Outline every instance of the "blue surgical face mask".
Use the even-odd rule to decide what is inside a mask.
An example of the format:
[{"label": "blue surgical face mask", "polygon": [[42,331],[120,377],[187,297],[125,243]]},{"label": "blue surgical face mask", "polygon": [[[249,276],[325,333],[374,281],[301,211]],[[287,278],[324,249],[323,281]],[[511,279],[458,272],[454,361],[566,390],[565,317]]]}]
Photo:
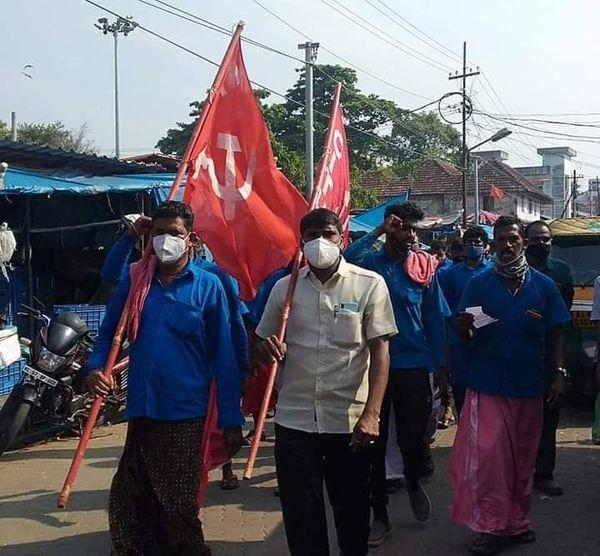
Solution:
[{"label": "blue surgical face mask", "polygon": [[484,250],[484,245],[470,245],[466,246],[464,251],[466,259],[475,260],[481,258],[483,254]]}]

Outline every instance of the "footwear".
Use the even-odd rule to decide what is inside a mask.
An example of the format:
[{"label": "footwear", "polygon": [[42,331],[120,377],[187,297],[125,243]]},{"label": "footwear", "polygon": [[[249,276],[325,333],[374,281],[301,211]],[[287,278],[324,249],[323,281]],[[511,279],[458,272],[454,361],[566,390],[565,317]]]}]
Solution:
[{"label": "footwear", "polygon": [[231,490],[235,490],[239,488],[239,481],[237,475],[232,475],[228,477],[223,477],[220,482],[220,488],[227,491]]},{"label": "footwear", "polygon": [[469,549],[470,553],[486,556],[491,556],[499,553],[505,547],[505,539],[499,536],[486,533],[481,533],[470,546]]},{"label": "footwear", "polygon": [[560,487],[555,485],[554,484],[552,479],[539,479],[534,481],[533,485],[534,489],[538,490],[549,496],[560,496],[564,494],[564,490]]},{"label": "footwear", "polygon": [[530,544],[536,542],[537,538],[535,531],[531,529],[517,535],[511,536],[510,538],[512,542],[522,544]]},{"label": "footwear", "polygon": [[386,493],[389,494],[393,494],[395,493],[403,487],[403,483],[402,479],[389,479],[387,480],[386,481]]},{"label": "footwear", "polygon": [[374,520],[370,527],[370,531],[368,541],[368,547],[377,547],[381,545],[390,532],[391,528],[388,520]]},{"label": "footwear", "polygon": [[430,499],[420,483],[417,483],[416,487],[412,488],[407,488],[411,508],[416,519],[420,522],[426,522],[430,516],[432,507]]}]

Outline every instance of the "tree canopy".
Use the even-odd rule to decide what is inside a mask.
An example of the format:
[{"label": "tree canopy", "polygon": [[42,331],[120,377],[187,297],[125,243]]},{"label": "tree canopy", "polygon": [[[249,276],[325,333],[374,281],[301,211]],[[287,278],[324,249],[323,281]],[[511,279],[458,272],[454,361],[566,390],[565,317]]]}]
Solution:
[{"label": "tree canopy", "polygon": [[[442,121],[435,112],[413,113],[400,107],[394,102],[373,94],[364,94],[358,89],[356,73],[353,69],[337,65],[321,65],[315,67],[313,84],[314,112],[314,150],[316,163],[322,153],[333,95],[335,80],[342,83],[342,100],[345,117],[348,123],[346,128],[353,175],[352,184],[353,206],[359,208],[373,204],[376,200],[375,196],[360,188],[359,174],[384,166],[401,175],[423,160],[430,158],[440,158],[453,161],[457,159],[460,148],[460,136],[452,126]],[[305,71],[301,69],[296,83],[289,89],[283,102],[265,102],[272,99],[270,93],[264,90],[255,91],[271,133],[273,149],[279,165],[290,180],[302,189],[305,179],[304,147],[305,143]],[[157,146],[164,153],[182,155],[191,136],[194,121],[186,123],[178,122],[176,128],[169,129],[164,137],[158,141]],[[196,101],[191,103],[192,110],[190,116],[195,119],[200,113],[203,103]]]},{"label": "tree canopy", "polygon": [[[61,120],[49,123],[22,123],[17,126],[17,136],[19,141],[22,142],[46,147],[67,150],[72,150],[76,152],[89,153],[94,152],[93,144],[88,138],[88,128],[87,124],[83,124],[78,128],[71,130],[66,128],[65,124]],[[10,130],[4,122],[0,122],[0,139],[7,139],[10,135]]]}]

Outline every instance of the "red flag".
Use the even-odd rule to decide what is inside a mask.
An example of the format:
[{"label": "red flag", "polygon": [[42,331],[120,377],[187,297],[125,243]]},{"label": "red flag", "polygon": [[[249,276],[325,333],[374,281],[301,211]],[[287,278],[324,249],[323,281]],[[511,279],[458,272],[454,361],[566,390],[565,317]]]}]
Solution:
[{"label": "red flag", "polygon": [[254,94],[246,71],[239,37],[231,50],[231,55],[224,60],[221,73],[222,78],[216,82],[207,101],[210,105],[189,156],[189,166],[184,202],[190,204],[195,215],[195,230],[208,246],[220,267],[239,281],[241,299],[249,300],[253,298],[259,285],[275,270],[289,264],[299,245],[299,221],[306,212],[308,205],[299,192],[276,167],[265,122]]},{"label": "red flag", "polygon": [[499,188],[492,184],[490,190],[490,197],[500,200],[504,199],[504,194],[503,190]]},{"label": "red flag", "polygon": [[317,178],[314,198],[311,206],[315,208],[325,207],[336,213],[342,219],[344,238],[346,245],[348,240],[350,209],[350,181],[349,156],[342,109],[340,103],[340,96],[341,84],[337,83],[335,91],[329,123],[323,154],[317,170]]}]

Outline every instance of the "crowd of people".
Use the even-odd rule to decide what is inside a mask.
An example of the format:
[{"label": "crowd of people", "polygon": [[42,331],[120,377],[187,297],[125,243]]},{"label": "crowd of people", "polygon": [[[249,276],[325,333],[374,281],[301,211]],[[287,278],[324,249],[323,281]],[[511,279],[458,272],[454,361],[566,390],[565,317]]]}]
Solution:
[{"label": "crowd of people", "polygon": [[[473,554],[495,554],[512,544],[537,540],[528,517],[532,485],[553,496],[563,492],[553,481],[556,430],[566,383],[563,326],[569,322],[573,285],[568,266],[550,256],[552,238],[547,224],[536,221],[525,228],[515,216],[499,216],[491,239],[481,226],[469,227],[446,255],[445,245],[432,244],[430,254],[419,248],[419,225],[425,214],[411,202],[386,207],[384,223],[344,249],[342,224],[336,214],[324,208],[311,211],[300,221],[300,240],[306,263],[299,274],[284,342],[276,336],[290,278],[290,268],[281,269],[265,281],[252,303],[241,303],[235,280],[195,254],[199,244],[189,206],[171,200],[157,209],[152,218],[140,218],[108,255],[102,277],[117,286],[84,376],[91,390],[103,396],[115,387],[114,380],[101,373],[123,308],[127,304],[131,313],[128,328],[130,359],[127,408],[128,432],[125,447],[110,491],[109,522],[114,551],[118,555],[210,554],[198,516],[197,494],[200,482],[200,444],[212,380],[216,385],[218,422],[230,458],[241,448],[243,416],[258,413],[270,363],[279,362],[275,414],[275,457],[278,487],[289,551],[293,556],[318,556],[330,554],[325,507],[324,487],[332,508],[340,554],[358,556],[383,543],[391,530],[387,496],[402,483],[416,521],[427,522],[433,509],[423,481],[434,472],[429,440],[436,428],[459,424],[450,460],[451,518],[477,534],[469,549]],[[223,466],[222,488],[238,487],[230,462]],[[151,246],[141,258],[137,246],[139,236],[149,237]]]}]

